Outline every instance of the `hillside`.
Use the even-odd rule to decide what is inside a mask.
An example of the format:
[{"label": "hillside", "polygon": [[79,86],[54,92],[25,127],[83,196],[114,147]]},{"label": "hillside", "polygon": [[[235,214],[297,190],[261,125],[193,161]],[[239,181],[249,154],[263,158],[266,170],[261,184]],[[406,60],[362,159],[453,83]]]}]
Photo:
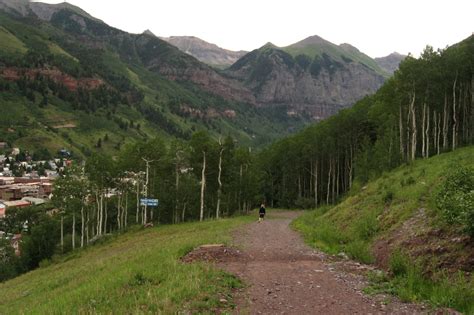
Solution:
[{"label": "hillside", "polygon": [[217,46],[217,45],[209,43],[199,38],[192,36],[172,36],[170,37],[162,37],[160,38],[177,47],[182,51],[211,66],[218,68],[226,68],[230,66],[247,53],[244,51],[231,51]]},{"label": "hillside", "polygon": [[229,68],[225,73],[241,82],[254,93],[257,103],[267,107],[274,108],[279,107],[286,108],[289,116],[309,117],[314,120],[319,120],[329,117],[340,110],[351,106],[360,99],[375,92],[383,83],[387,75],[374,61],[351,46],[346,44],[339,46],[333,44],[317,36],[313,36],[288,47],[280,48],[270,43],[245,55]]},{"label": "hillside", "polygon": [[233,219],[221,220],[218,225],[213,222],[184,224],[152,228],[130,232],[107,240],[102,244],[59,258],[57,262],[45,262],[43,267],[24,275],[0,284],[2,295],[0,306],[0,314],[27,313],[69,313],[73,310],[79,313],[158,313],[199,312],[226,308],[229,304],[220,302],[221,298],[229,299],[232,289],[241,285],[236,278],[204,264],[185,264],[180,262],[179,258],[195,247],[202,244],[222,243],[230,240],[230,232],[238,226],[249,221],[250,217],[241,217]]},{"label": "hillside", "polygon": [[284,116],[279,112],[262,110],[255,107],[253,94],[238,83],[221,75],[210,67],[154,36],[149,34],[132,35],[111,27],[78,8],[66,3],[57,5],[0,0],[0,86],[0,106],[2,127],[0,131],[0,140],[32,151],[43,144],[52,152],[64,146],[80,155],[86,155],[97,149],[96,144],[107,135],[110,141],[100,150],[110,152],[115,151],[125,143],[162,135],[187,139],[195,130],[208,129],[213,135],[230,134],[243,144],[253,146],[268,142],[304,124],[301,120],[279,118]]},{"label": "hillside", "polygon": [[[413,164],[402,166],[363,186],[356,186],[350,191],[350,195],[335,207],[324,207],[319,210],[311,211],[295,221],[294,226],[304,234],[308,243],[333,254],[344,252],[351,257],[367,263],[374,263],[385,270],[389,270],[397,276],[394,263],[405,264],[399,259],[407,259],[415,269],[409,272],[421,273],[431,279],[439,281],[445,296],[435,296],[427,283],[417,284],[421,287],[405,287],[403,275],[398,279],[399,283],[392,283],[394,290],[405,300],[420,299],[427,299],[434,303],[456,308],[469,314],[474,311],[474,283],[462,284],[456,274],[461,271],[469,281],[474,269],[474,244],[470,238],[464,234],[458,226],[447,224],[436,204],[436,195],[445,176],[460,167],[471,167],[474,154],[473,146],[423,160],[417,160]],[[450,274],[455,280],[446,282],[443,277]]]}]

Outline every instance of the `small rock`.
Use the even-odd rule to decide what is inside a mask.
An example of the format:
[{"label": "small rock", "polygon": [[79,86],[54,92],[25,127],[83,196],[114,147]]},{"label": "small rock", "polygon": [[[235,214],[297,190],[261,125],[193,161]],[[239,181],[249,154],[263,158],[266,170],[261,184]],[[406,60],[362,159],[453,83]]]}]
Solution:
[{"label": "small rock", "polygon": [[222,298],[218,301],[220,301],[220,303],[226,303],[229,301],[226,299]]}]

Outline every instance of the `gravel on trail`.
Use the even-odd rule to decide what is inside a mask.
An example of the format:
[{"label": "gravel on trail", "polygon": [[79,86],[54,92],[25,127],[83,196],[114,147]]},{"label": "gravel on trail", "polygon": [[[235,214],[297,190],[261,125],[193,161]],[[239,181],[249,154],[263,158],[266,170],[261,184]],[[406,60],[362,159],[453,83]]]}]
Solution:
[{"label": "gravel on trail", "polygon": [[242,279],[246,285],[244,289],[237,291],[234,300],[236,306],[233,312],[237,314],[414,314],[435,313],[425,305],[403,303],[393,297],[384,295],[368,296],[361,291],[367,284],[364,274],[372,268],[347,259],[335,259],[306,245],[300,235],[291,229],[290,224],[302,212],[290,211],[271,212],[267,219],[260,223],[254,222],[235,232],[233,243],[239,249],[238,254],[217,262],[218,266]]}]

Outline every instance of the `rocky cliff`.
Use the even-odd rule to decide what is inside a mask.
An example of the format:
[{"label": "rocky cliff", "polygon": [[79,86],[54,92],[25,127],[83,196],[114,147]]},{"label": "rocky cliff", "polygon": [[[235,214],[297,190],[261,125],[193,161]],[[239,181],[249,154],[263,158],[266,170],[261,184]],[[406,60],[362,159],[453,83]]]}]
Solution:
[{"label": "rocky cliff", "polygon": [[[295,56],[269,43],[261,48],[246,55],[226,71],[228,75],[239,80],[254,93],[257,103],[263,106],[287,106],[289,115],[308,115],[315,120],[319,120],[328,117],[342,108],[350,106],[365,96],[374,93],[383,83],[385,78],[367,65],[343,56],[336,59],[323,51],[319,54],[310,55],[302,53]],[[318,45],[313,40],[311,45]]]},{"label": "rocky cliff", "polygon": [[212,44],[193,36],[173,36],[171,37],[163,37],[162,39],[177,47],[182,51],[209,65],[220,68],[227,68],[248,52],[242,51],[233,51],[221,48],[214,44]]},{"label": "rocky cliff", "polygon": [[380,67],[389,73],[392,74],[398,69],[400,62],[407,56],[395,52],[385,57],[375,58],[375,60]]}]

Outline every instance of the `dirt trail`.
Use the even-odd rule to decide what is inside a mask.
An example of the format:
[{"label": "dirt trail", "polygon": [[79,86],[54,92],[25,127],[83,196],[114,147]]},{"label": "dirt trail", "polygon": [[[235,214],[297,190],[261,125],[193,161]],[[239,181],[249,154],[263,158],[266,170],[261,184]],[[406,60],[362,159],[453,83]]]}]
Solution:
[{"label": "dirt trail", "polygon": [[256,222],[246,226],[243,230],[238,231],[234,238],[234,244],[242,249],[243,253],[242,257],[218,264],[224,269],[236,275],[246,282],[249,286],[236,294],[235,300],[237,305],[234,313],[239,314],[393,314],[414,314],[425,313],[424,306],[418,305],[406,304],[395,301],[387,303],[389,297],[369,297],[360,292],[365,283],[362,276],[346,271],[350,269],[357,271],[366,267],[348,260],[343,263],[328,260],[326,255],[307,246],[299,235],[289,227],[289,223],[301,213],[295,212],[272,212],[264,222],[260,223]]}]

